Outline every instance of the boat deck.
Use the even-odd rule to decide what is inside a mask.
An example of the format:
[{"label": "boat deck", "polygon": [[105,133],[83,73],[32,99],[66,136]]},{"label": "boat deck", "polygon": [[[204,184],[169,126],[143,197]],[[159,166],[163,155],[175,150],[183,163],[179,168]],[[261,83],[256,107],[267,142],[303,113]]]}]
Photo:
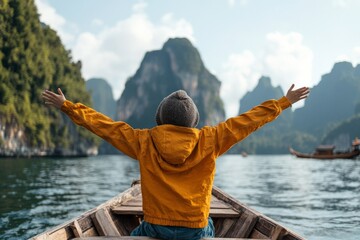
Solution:
[{"label": "boat deck", "polygon": [[[109,240],[154,239],[146,237],[129,237],[132,230],[139,225],[143,218],[141,190],[140,185],[136,185],[123,193],[103,204],[83,214],[79,217],[61,225],[52,230],[46,232],[32,238],[32,240],[43,240],[47,239],[56,240],[68,240],[72,239],[81,240]],[[210,214],[214,222],[216,239],[267,239],[298,240],[304,239],[288,229],[275,222],[275,221],[252,209],[233,198],[216,187],[213,187]]]},{"label": "boat deck", "polygon": [[[136,237],[126,236],[123,236],[119,237],[91,237],[75,238],[74,240],[112,240],[157,240],[156,238],[146,237]],[[204,238],[200,240],[249,240],[249,238]]]}]

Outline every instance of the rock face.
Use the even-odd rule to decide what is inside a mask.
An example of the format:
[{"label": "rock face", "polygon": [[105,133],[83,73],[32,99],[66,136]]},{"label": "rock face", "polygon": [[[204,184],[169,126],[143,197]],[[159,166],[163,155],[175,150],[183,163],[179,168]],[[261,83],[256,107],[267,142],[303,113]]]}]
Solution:
[{"label": "rock face", "polygon": [[181,89],[185,90],[197,105],[200,115],[200,121],[198,127],[216,124],[225,119],[225,113],[222,101],[219,94],[220,85],[220,81],[206,69],[196,48],[192,46],[189,40],[182,38],[175,38],[167,41],[161,50],[147,52],[141,63],[140,68],[136,71],[135,75],[128,79],[124,90],[120,98],[117,103],[117,119],[126,121],[135,128],[147,128],[156,126],[155,117],[156,109],[161,100],[172,92]]},{"label": "rock face", "polygon": [[[98,78],[93,78],[86,81],[86,89],[89,91],[92,98],[93,108],[98,111],[115,120],[116,112],[116,102],[113,97],[112,88],[108,82],[104,79]],[[119,151],[110,144],[103,140],[102,139],[98,151],[99,154],[119,154]]]},{"label": "rock face", "polygon": [[276,87],[272,86],[271,80],[269,77],[263,76],[259,79],[258,85],[254,88],[254,90],[250,92],[247,92],[244,96],[240,101],[240,107],[239,114],[246,111],[250,110],[251,108],[256,106],[267,100],[272,99],[277,99],[283,96],[284,95],[283,91],[280,86]]},{"label": "rock face", "polygon": [[40,22],[38,13],[33,0],[25,1],[8,0],[1,1],[0,8],[0,60],[0,156],[42,156],[49,155],[74,156],[95,154],[97,150],[97,139],[86,130],[76,126],[63,114],[59,110],[46,107],[41,97],[41,93],[45,89],[55,90],[60,87],[68,99],[90,105],[90,95],[86,92],[84,80],[81,75],[81,62],[74,62],[69,51],[63,46],[56,32],[46,25]]},{"label": "rock face", "polygon": [[107,116],[114,119],[116,110],[116,102],[114,99],[111,86],[110,85],[105,79],[97,78],[92,78],[86,81],[86,89],[89,91],[92,98],[93,108],[98,111],[101,112]]},{"label": "rock face", "polygon": [[323,75],[319,84],[313,87],[309,96],[306,100],[304,107],[295,111],[294,118],[294,127],[300,131],[322,135],[328,131],[333,125],[338,123],[353,116],[360,101],[360,65],[358,65],[354,68],[350,62],[340,62],[335,64],[330,73]]}]

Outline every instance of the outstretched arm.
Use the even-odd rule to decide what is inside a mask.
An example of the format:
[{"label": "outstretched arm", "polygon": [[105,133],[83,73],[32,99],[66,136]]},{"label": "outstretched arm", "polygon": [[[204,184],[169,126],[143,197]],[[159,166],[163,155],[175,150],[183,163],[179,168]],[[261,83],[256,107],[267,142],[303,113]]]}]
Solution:
[{"label": "outstretched arm", "polygon": [[46,89],[42,94],[45,104],[59,109],[65,113],[76,124],[82,126],[107,141],[125,154],[135,159],[139,151],[138,136],[139,130],[134,129],[126,123],[121,121],[117,122],[95,110],[80,103],[73,103],[67,100],[66,99],[60,88],[58,88],[58,94],[57,94]]},{"label": "outstretched arm", "polygon": [[300,100],[305,99],[308,95],[310,91],[308,87],[304,87],[294,90],[295,85],[293,83],[285,96],[277,100],[269,100],[236,117],[230,118],[224,122],[219,124],[216,128],[217,133],[217,137],[216,141],[218,149],[218,153],[222,154],[235,144],[245,138],[253,132],[267,123],[273,121],[284,110]]}]

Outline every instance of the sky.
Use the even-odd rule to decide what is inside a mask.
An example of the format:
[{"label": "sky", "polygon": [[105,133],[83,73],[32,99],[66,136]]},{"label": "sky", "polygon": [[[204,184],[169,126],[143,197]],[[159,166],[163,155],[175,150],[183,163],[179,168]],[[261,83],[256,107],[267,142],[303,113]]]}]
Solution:
[{"label": "sky", "polygon": [[[246,92],[254,90],[261,75],[270,77],[274,86],[281,86],[285,95],[292,82],[297,87],[307,86],[312,87],[318,84],[322,75],[329,73],[336,62],[349,61],[355,66],[360,63],[360,1],[356,0],[198,0],[140,0],[136,1],[116,0],[35,0],[41,20],[57,31],[65,47],[70,50],[74,61],[82,61],[82,73],[85,79],[96,77],[105,78],[112,87],[115,100],[120,97],[127,79],[135,74],[146,52],[160,49],[169,38],[180,37],[187,37],[199,51],[206,68],[221,81],[220,94],[223,100],[227,117],[238,115],[239,109],[239,102]],[[297,103],[294,108],[302,107],[304,103]]]}]

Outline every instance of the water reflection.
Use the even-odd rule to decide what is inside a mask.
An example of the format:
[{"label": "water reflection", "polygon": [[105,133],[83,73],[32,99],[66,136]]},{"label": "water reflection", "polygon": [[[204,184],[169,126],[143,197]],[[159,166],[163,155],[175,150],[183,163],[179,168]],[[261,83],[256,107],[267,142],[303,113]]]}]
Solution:
[{"label": "water reflection", "polygon": [[[276,156],[249,156],[245,158],[233,155],[225,155],[218,160],[215,184],[227,192],[248,205],[278,221],[310,239],[357,239],[360,234],[360,161],[342,160],[325,161],[296,159],[288,155]],[[64,159],[0,159],[0,239],[26,239],[43,231],[79,215],[83,212],[105,201],[129,187],[132,181],[139,178],[138,162],[122,156],[98,156],[90,158]]]}]

